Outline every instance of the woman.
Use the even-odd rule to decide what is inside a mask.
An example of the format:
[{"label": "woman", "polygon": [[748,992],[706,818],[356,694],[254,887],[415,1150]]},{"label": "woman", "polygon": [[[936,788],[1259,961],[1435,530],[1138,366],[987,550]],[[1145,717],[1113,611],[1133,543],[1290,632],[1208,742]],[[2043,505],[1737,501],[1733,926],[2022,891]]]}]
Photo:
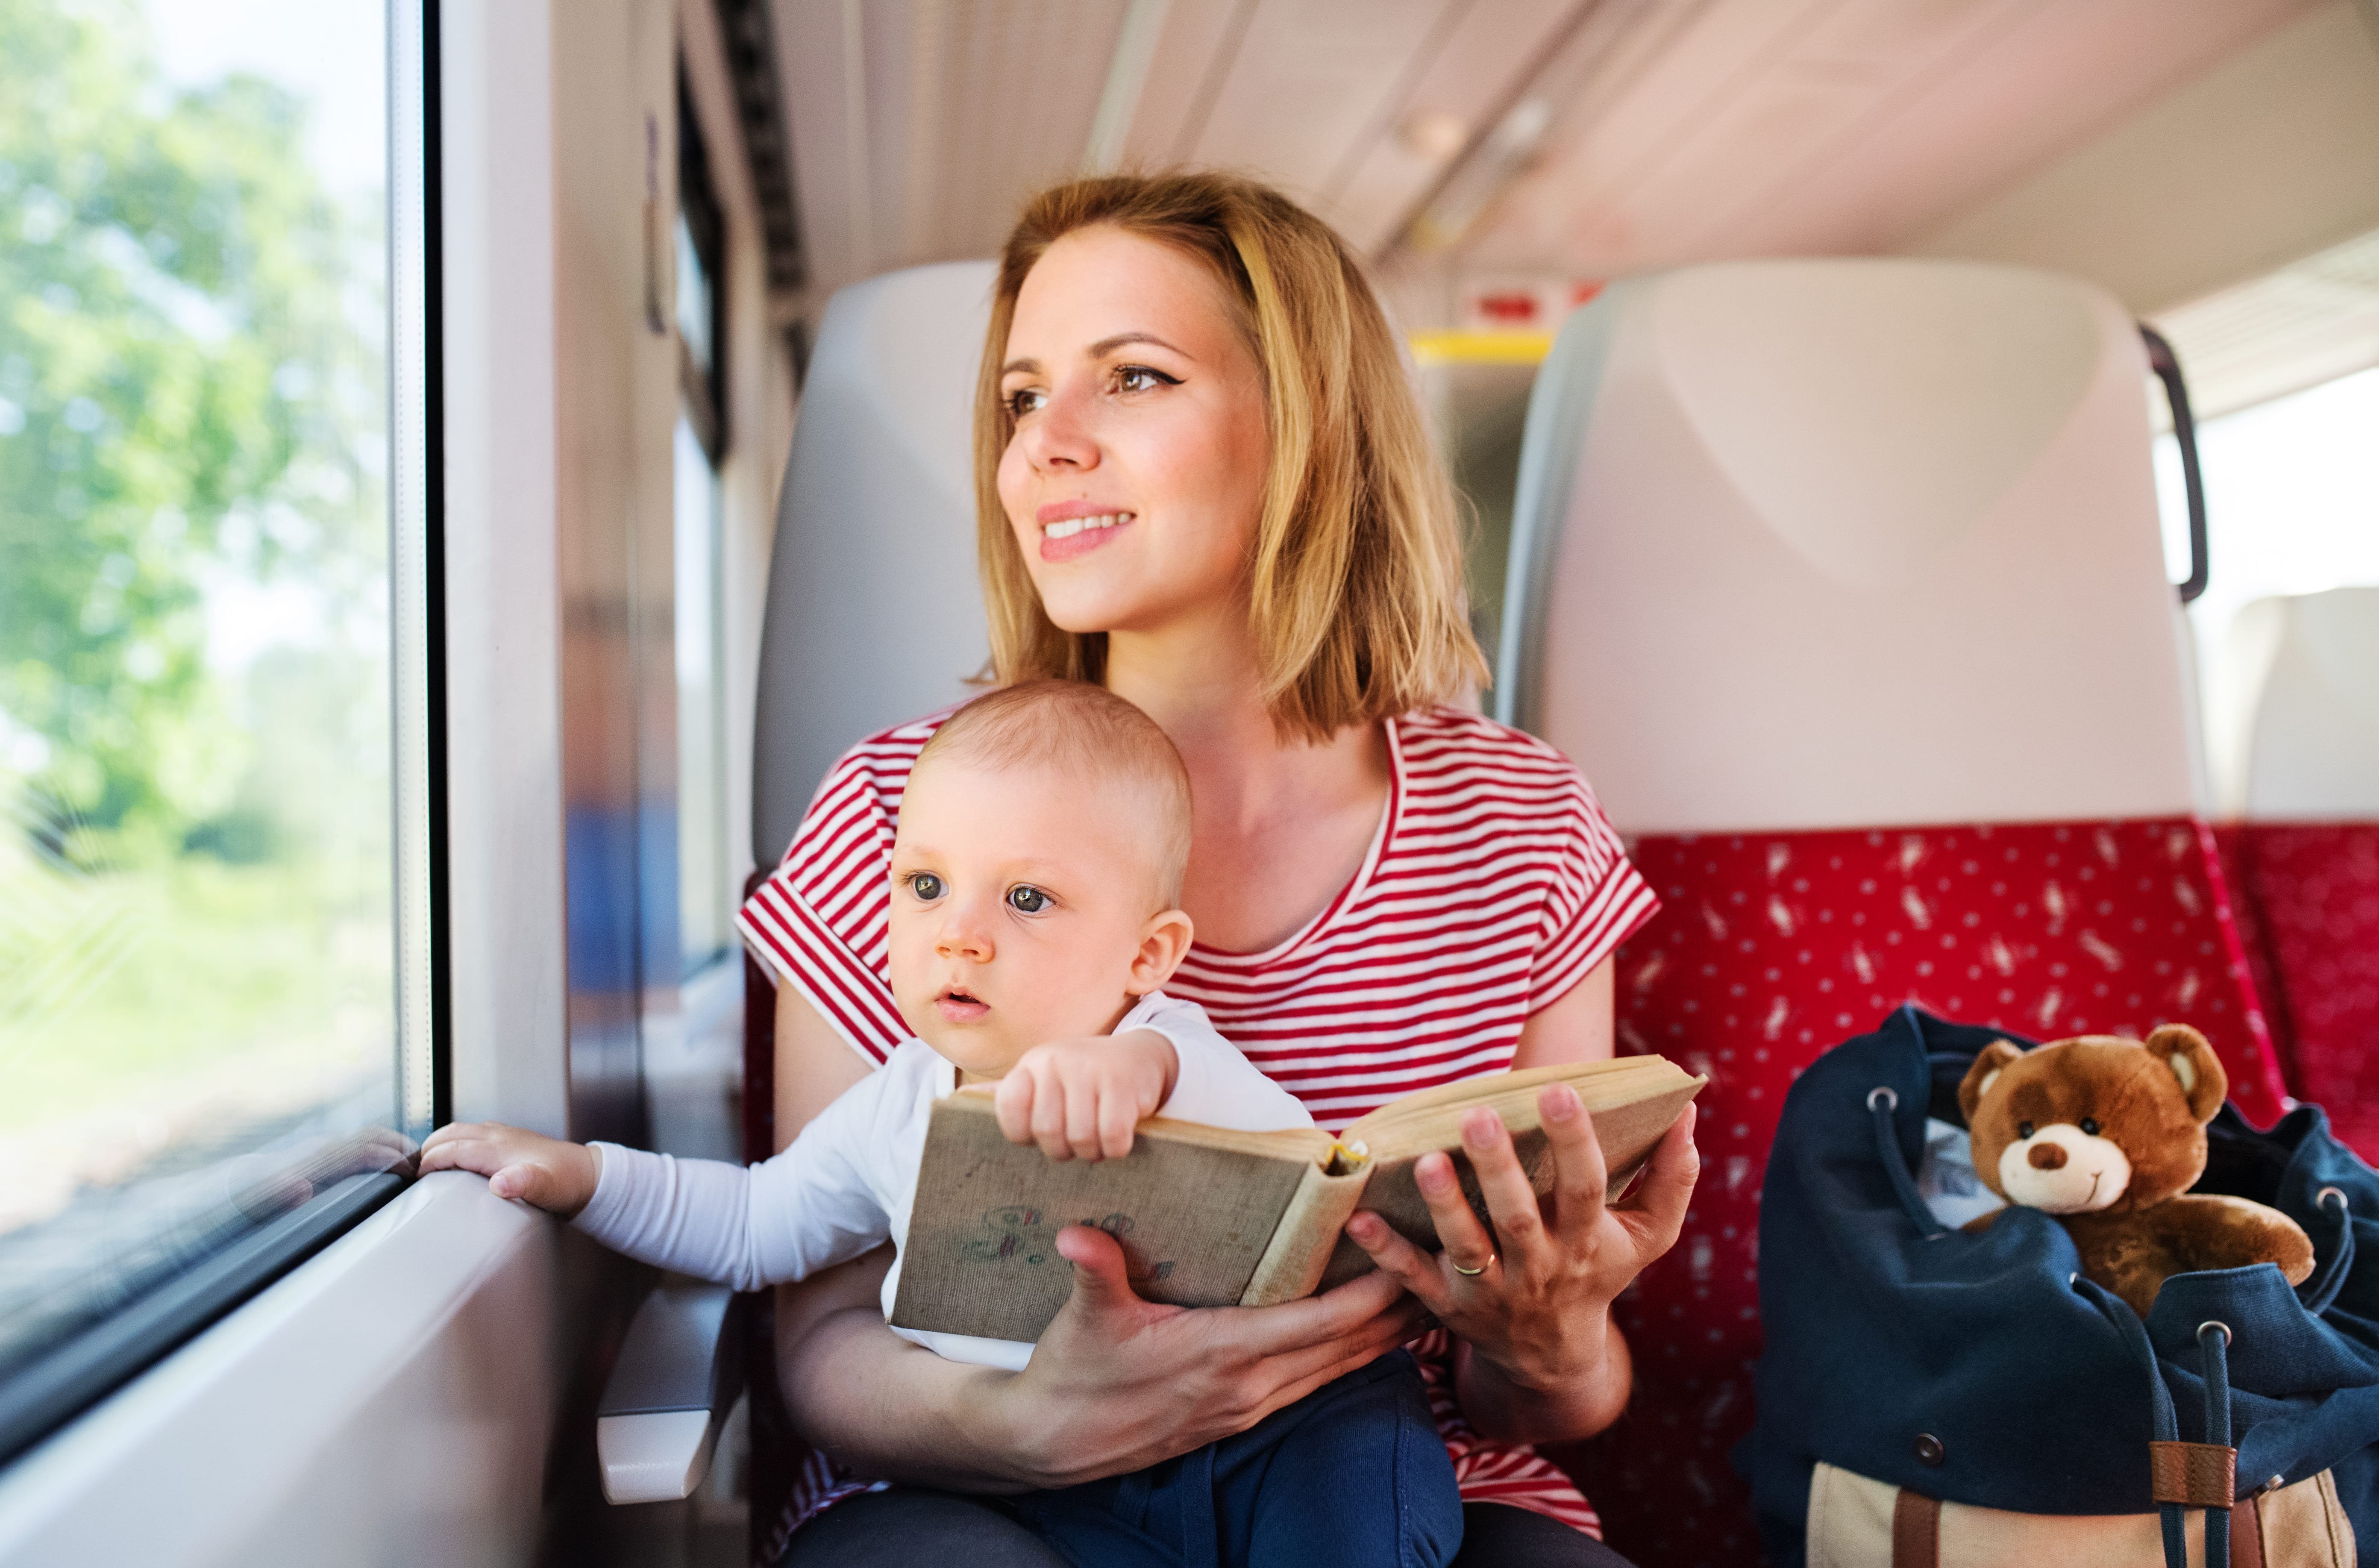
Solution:
[{"label": "woman", "polygon": [[[1202,1003],[1226,1034],[1332,1128],[1414,1090],[1482,1073],[1612,1054],[1611,952],[1654,908],[1576,769],[1545,745],[1445,704],[1481,683],[1487,671],[1464,620],[1455,510],[1379,306],[1334,234],[1274,191],[1218,174],[1079,180],[1030,202],[1002,257],[975,416],[981,554],[997,678],[1099,681],[1153,717],[1180,748],[1194,784],[1194,844],[1184,897],[1199,943],[1168,989]],[[1165,1309],[1133,1297],[1114,1242],[1088,1229],[1063,1233],[1077,1288],[1026,1371],[1011,1376],[941,1361],[890,1334],[875,1302],[883,1256],[794,1287],[779,1308],[784,1390],[798,1429],[838,1463],[905,1484],[831,1507],[794,1534],[786,1562],[913,1562],[962,1545],[975,1564],[1056,1562],[981,1497],[1133,1471],[1232,1432],[1436,1323],[1419,1346],[1466,1492],[1465,1563],[1611,1563],[1584,1498],[1525,1443],[1599,1432],[1624,1407],[1632,1373],[1608,1303],[1675,1238],[1697,1171],[1689,1116],[1660,1147],[1636,1197],[1606,1209],[1601,1160],[1573,1092],[1557,1089],[1542,1102],[1559,1178],[1540,1205],[1491,1112],[1464,1127],[1494,1224],[1479,1224],[1443,1157],[1421,1170],[1445,1250],[1428,1257],[1366,1215],[1347,1227],[1379,1270],[1321,1298],[1262,1310]],[[888,844],[906,768],[941,715],[864,741],[829,775],[780,868],[743,911],[744,934],[779,972],[779,1131],[785,1140],[905,1035],[883,976]]]}]

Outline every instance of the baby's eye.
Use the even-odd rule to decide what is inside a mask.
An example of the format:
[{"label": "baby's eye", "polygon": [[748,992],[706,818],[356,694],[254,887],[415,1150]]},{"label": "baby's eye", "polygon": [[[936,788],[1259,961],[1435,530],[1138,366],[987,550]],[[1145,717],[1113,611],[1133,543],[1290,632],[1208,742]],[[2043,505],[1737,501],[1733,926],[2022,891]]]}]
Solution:
[{"label": "baby's eye", "polygon": [[1038,411],[1045,401],[1045,392],[1033,389],[1022,389],[1008,394],[1005,400],[1010,419],[1020,419],[1028,414]]},{"label": "baby's eye", "polygon": [[1008,890],[1007,901],[1012,909],[1028,914],[1040,912],[1049,907],[1051,900],[1047,893],[1028,885],[1020,885]]},{"label": "baby's eye", "polygon": [[916,873],[906,878],[910,892],[922,901],[932,901],[943,896],[947,889],[941,878],[931,873]]},{"label": "baby's eye", "polygon": [[2035,1124],[2028,1120],[2019,1122],[2017,1129],[2019,1139],[2030,1139],[2035,1133]]},{"label": "baby's eye", "polygon": [[2080,1129],[2084,1135],[2095,1136],[2100,1132],[2100,1124],[2095,1118],[2084,1117],[2078,1124]]}]

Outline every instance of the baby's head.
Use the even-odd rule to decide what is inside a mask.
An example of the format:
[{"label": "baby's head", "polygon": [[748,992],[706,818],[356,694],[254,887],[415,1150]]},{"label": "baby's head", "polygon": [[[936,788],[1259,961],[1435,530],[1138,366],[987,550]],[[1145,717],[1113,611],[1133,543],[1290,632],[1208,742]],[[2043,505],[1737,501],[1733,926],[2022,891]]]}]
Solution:
[{"label": "baby's head", "polygon": [[1093,684],[1040,680],[995,691],[961,707],[927,743],[912,767],[901,803],[891,866],[889,969],[896,1001],[908,1025],[938,1052],[970,1072],[996,1077],[1035,1044],[1108,1032],[1137,997],[1163,985],[1191,942],[1190,919],[1177,908],[1191,836],[1189,777],[1171,742],[1141,710]]}]

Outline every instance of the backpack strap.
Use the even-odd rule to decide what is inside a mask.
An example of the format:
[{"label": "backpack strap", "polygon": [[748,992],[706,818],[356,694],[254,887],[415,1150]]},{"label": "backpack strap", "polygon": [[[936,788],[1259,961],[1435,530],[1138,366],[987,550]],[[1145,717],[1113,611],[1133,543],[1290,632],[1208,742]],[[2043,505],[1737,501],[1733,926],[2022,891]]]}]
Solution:
[{"label": "backpack strap", "polygon": [[1894,1503],[1891,1528],[1891,1568],[1938,1568],[1941,1502],[1903,1488],[1898,1490]]}]

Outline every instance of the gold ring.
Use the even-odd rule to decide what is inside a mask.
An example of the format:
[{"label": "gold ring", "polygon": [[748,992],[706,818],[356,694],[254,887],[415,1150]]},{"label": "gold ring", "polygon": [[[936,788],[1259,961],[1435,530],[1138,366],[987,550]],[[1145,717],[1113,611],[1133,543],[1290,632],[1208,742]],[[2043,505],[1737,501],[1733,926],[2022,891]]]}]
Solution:
[{"label": "gold ring", "polygon": [[1466,1268],[1457,1263],[1451,1264],[1455,1272],[1466,1277],[1477,1277],[1486,1272],[1487,1268],[1491,1267],[1495,1260],[1495,1255],[1491,1253],[1488,1262],[1477,1268]]}]

